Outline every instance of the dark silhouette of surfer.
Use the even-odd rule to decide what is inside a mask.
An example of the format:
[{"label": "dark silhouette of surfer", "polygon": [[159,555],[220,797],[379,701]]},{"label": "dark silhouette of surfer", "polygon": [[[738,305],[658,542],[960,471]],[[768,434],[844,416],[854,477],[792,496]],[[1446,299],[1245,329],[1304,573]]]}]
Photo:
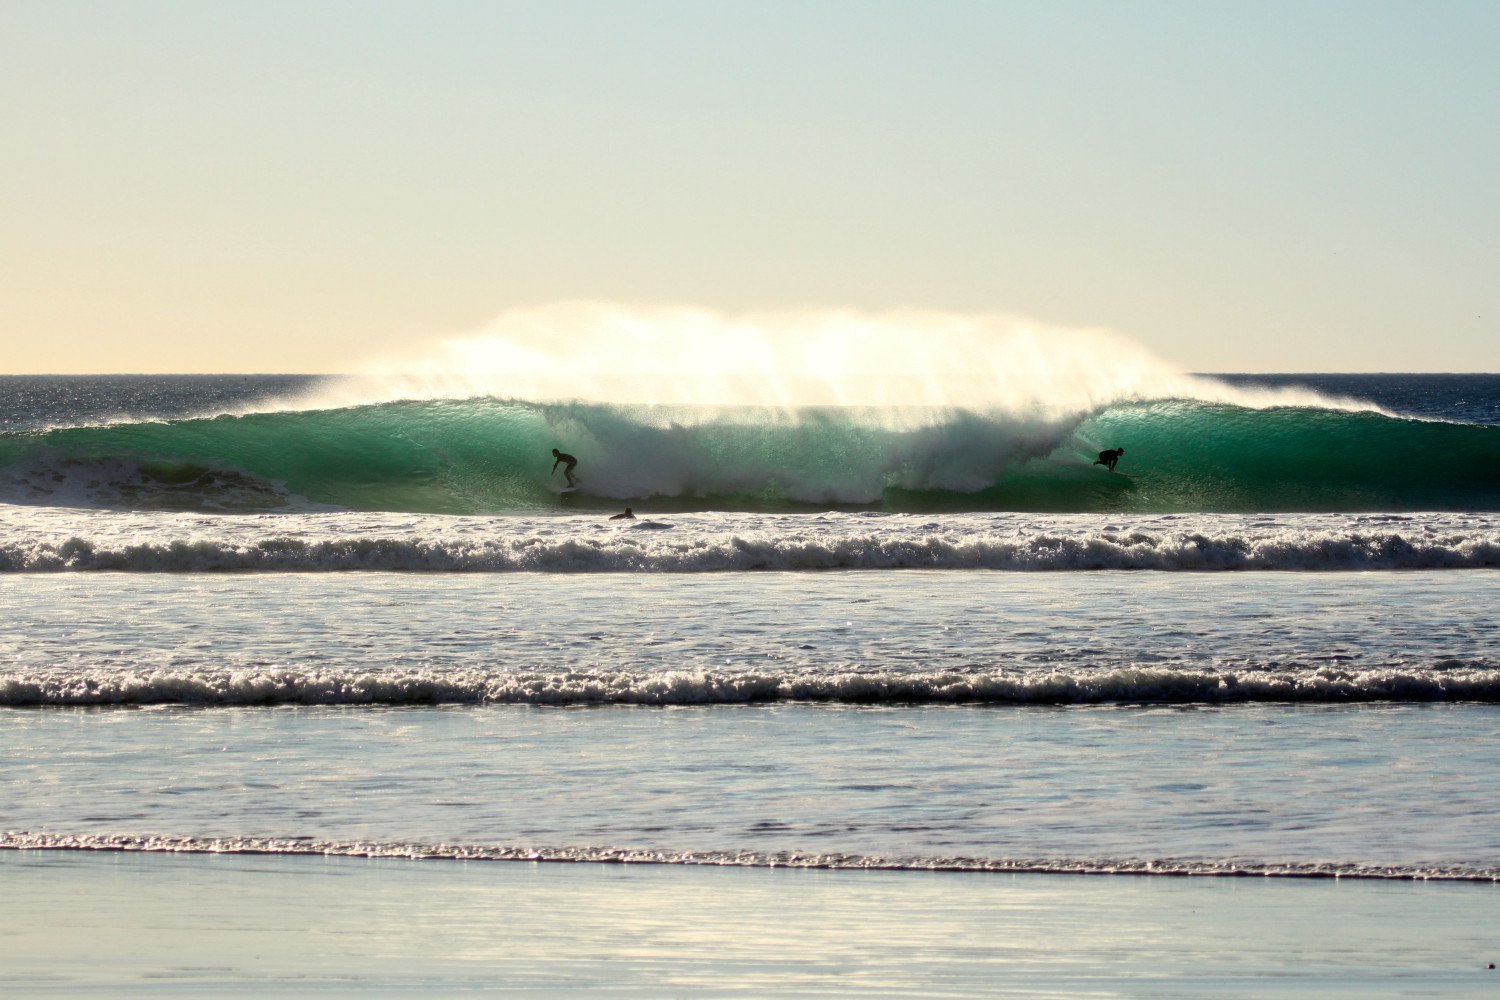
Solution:
[{"label": "dark silhouette of surfer", "polygon": [[1098,455],[1098,459],[1092,464],[1097,465],[1104,465],[1109,471],[1113,472],[1118,461],[1125,451],[1124,447],[1101,451]]},{"label": "dark silhouette of surfer", "polygon": [[613,515],[608,519],[612,520],[637,519],[630,507],[626,507],[622,513]]},{"label": "dark silhouette of surfer", "polygon": [[574,470],[577,464],[577,459],[573,456],[561,452],[553,447],[552,452],[555,458],[552,474],[556,472],[559,465],[564,465],[564,472],[567,483],[570,488],[577,487],[577,480],[574,474]]}]

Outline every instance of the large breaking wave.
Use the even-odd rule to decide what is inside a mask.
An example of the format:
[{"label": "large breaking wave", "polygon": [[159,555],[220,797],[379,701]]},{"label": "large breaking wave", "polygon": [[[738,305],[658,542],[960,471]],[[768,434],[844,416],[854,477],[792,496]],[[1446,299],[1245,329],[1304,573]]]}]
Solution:
[{"label": "large breaking wave", "polygon": [[[0,435],[0,502],[159,510],[242,511],[332,507],[356,510],[476,514],[552,509],[603,510],[623,503],[661,513],[690,510],[781,511],[839,508],[916,512],[1005,511],[1071,512],[1500,510],[1500,426],[1405,419],[1363,404],[1290,387],[1255,387],[1188,375],[1109,331],[1056,329],[998,316],[910,313],[871,316],[842,311],[730,318],[704,310],[565,304],[504,314],[485,333],[432,347],[425,354],[247,412],[50,428]],[[577,455],[583,490],[563,498],[551,449]],[[1092,464],[1099,450],[1125,447],[1118,476]]]},{"label": "large breaking wave", "polygon": [[[548,509],[597,510],[628,503],[649,511],[860,509],[919,512],[996,511],[1100,512],[1404,510],[1500,510],[1500,427],[1402,419],[1381,413],[1301,406],[1258,408],[1180,399],[1119,403],[1070,417],[961,410],[840,408],[760,409],[545,403],[477,398],[462,400],[401,401],[342,408],[65,428],[0,437],[0,502],[142,509],[225,511],[283,510],[325,506],[357,510],[479,514]],[[550,452],[556,446],[579,457],[583,490],[559,497]],[[1120,445],[1128,451],[1116,475],[1092,464],[1094,451]]]}]

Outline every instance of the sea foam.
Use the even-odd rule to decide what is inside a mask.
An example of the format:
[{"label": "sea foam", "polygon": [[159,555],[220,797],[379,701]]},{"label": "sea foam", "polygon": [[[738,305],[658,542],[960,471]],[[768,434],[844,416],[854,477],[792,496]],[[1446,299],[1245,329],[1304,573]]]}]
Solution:
[{"label": "sea foam", "polygon": [[106,513],[0,505],[0,572],[414,571],[591,573],[939,569],[1026,571],[1127,570],[1189,571],[1471,569],[1500,567],[1500,516],[1490,514],[1233,516],[1209,515],[1111,518],[1089,515],[947,515],[937,518],[839,513],[817,515],[681,514],[614,523],[601,515],[499,518],[357,514],[345,512],[225,516],[172,513]]},{"label": "sea foam", "polygon": [[68,667],[0,672],[0,706],[212,705],[216,706],[504,704],[547,705],[741,705],[795,702],[865,705],[962,704],[1072,705],[1087,704],[1225,704],[1263,702],[1326,704],[1372,702],[1500,701],[1500,665],[1486,661],[1440,660],[1387,667],[1239,664],[1232,668],[1151,664],[1068,669],[866,670],[805,668],[782,670],[630,670],[575,667],[567,670],[444,668],[343,669],[326,667],[81,669]]},{"label": "sea foam", "polygon": [[895,856],[830,852],[680,851],[620,847],[457,844],[439,842],[247,837],[201,837],[115,834],[65,834],[7,831],[0,834],[0,850],[93,851],[178,854],[224,854],[347,857],[423,861],[459,860],[504,862],[630,864],[797,869],[1103,875],[1236,877],[1407,881],[1500,882],[1500,868],[1441,865],[1374,865],[1361,863],[1126,857],[992,857],[965,855],[925,855]]}]

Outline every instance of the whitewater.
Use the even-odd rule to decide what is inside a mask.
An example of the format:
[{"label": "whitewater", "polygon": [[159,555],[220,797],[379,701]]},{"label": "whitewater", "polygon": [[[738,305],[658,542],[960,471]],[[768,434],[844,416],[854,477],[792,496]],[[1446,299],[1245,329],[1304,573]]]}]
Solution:
[{"label": "whitewater", "polygon": [[666,573],[910,569],[1038,571],[1097,570],[1230,571],[1279,570],[1475,569],[1500,567],[1500,516],[1491,513],[1203,515],[1124,515],[951,514],[942,516],[833,512],[818,514],[697,513],[648,516],[617,522],[595,515],[561,514],[482,517],[337,512],[217,515],[0,506],[0,573],[114,571],[151,572],[308,572],[374,570],[421,572]]}]

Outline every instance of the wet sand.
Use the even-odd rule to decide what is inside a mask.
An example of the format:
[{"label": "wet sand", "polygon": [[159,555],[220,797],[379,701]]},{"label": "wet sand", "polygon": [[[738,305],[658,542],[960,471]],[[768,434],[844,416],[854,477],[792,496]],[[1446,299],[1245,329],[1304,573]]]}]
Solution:
[{"label": "wet sand", "polygon": [[1496,996],[1500,991],[1500,940],[1500,885],[1296,879],[1127,877],[720,869],[625,865],[373,860],[316,857],[0,851],[0,889],[7,917],[0,931],[0,991],[8,998],[110,996],[212,997],[248,996],[793,997],[1155,996],[1160,997]]}]

